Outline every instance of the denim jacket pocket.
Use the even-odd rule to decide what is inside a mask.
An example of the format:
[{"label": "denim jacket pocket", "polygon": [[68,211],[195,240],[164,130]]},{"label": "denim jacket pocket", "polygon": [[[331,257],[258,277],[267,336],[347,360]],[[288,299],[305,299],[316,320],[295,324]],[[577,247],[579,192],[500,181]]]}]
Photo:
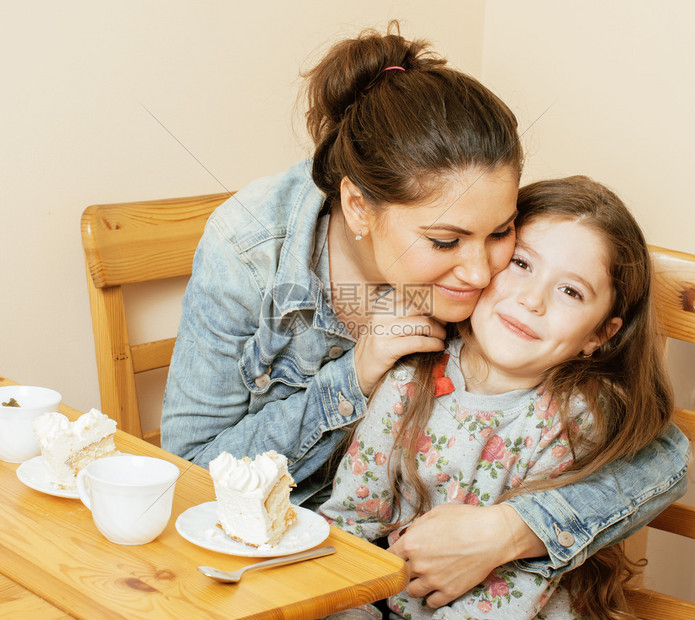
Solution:
[{"label": "denim jacket pocket", "polygon": [[278,384],[289,387],[288,394],[300,389],[305,389],[315,374],[302,372],[295,360],[290,349],[270,359],[266,356],[262,356],[254,338],[251,338],[246,344],[239,362],[239,368],[242,379],[249,392],[257,396],[266,393]]}]

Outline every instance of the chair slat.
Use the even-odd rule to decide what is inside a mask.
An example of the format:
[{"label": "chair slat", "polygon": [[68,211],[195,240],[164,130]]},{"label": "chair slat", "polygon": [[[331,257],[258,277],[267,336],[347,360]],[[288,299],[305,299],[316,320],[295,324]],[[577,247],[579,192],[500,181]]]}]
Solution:
[{"label": "chair slat", "polygon": [[663,511],[662,513],[649,523],[649,527],[695,539],[695,508],[681,503],[674,503]]},{"label": "chair slat", "polygon": [[95,205],[87,208],[83,213],[81,225],[85,256],[92,279],[97,288],[190,275],[193,255],[211,212],[232,194],[224,193],[189,198],[108,205]]},{"label": "chair slat", "polygon": [[690,602],[648,589],[641,588],[636,590],[628,592],[627,597],[630,604],[638,617],[653,620],[692,620],[695,616],[695,604]]},{"label": "chair slat", "polygon": [[161,340],[135,345],[131,345],[131,353],[134,372],[138,373],[165,367],[169,365],[170,363],[176,338],[168,338],[170,339]]}]

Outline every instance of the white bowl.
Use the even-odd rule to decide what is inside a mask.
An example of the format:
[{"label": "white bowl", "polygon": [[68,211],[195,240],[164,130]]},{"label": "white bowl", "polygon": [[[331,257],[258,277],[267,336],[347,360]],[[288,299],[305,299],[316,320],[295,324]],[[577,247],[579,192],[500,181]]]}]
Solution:
[{"label": "white bowl", "polygon": [[[15,463],[23,462],[41,454],[38,440],[33,430],[33,423],[36,418],[46,412],[57,411],[62,399],[61,394],[54,390],[42,387],[18,385],[19,386],[0,386],[0,460]],[[13,398],[18,403],[18,407],[1,405]]]}]

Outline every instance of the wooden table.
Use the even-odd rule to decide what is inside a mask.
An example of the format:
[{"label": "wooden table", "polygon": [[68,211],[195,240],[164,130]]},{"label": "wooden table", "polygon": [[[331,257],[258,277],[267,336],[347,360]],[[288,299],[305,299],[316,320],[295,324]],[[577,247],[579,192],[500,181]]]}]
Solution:
[{"label": "wooden table", "polygon": [[[180,536],[174,526],[177,516],[190,507],[216,498],[208,471],[122,431],[116,431],[116,446],[123,452],[155,456],[174,462],[182,472],[176,486],[171,520],[163,533],[154,542],[139,546],[122,546],[109,542],[96,530],[89,510],[77,499],[63,498],[41,493],[22,484],[14,473],[19,465],[0,461],[0,617],[41,619],[66,618],[106,619],[111,618],[155,618],[195,620],[199,618],[317,618],[339,610],[385,598],[402,590],[408,581],[407,567],[400,558],[334,527],[324,544],[336,546],[336,554],[306,562],[250,573],[237,585],[222,585],[198,573],[197,565],[210,565],[231,571],[259,560],[222,554],[197,547]],[[80,413],[63,405],[60,411],[74,420]],[[0,376],[0,385],[10,385],[14,382]]]}]

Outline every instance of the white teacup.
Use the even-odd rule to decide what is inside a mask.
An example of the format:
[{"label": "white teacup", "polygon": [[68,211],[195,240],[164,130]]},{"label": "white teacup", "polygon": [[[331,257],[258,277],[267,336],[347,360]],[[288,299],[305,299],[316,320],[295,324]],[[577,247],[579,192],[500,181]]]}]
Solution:
[{"label": "white teacup", "polygon": [[[19,386],[0,386],[0,460],[8,462],[21,463],[41,454],[40,447],[36,436],[33,430],[33,423],[36,418],[47,412],[57,411],[61,402],[61,394],[54,390],[44,387],[17,385]],[[9,403],[13,400],[20,406],[3,406],[2,403]]]},{"label": "white teacup", "polygon": [[81,500],[91,511],[97,529],[111,542],[127,545],[145,544],[153,540],[164,530],[170,519],[175,485],[180,470],[173,463],[157,458],[127,454],[96,459],[77,474],[77,488]]}]

